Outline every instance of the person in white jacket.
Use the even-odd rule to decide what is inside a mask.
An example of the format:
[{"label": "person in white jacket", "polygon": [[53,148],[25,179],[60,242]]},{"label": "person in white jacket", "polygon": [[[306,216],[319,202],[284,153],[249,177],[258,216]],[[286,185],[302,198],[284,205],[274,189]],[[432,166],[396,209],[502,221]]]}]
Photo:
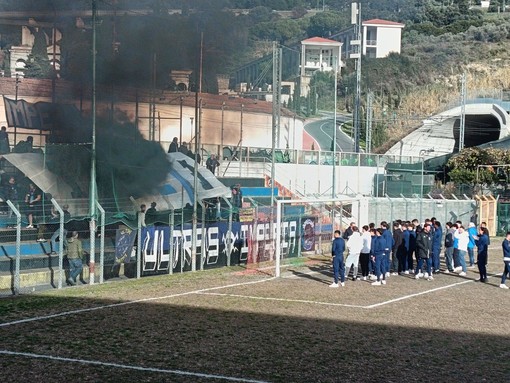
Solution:
[{"label": "person in white jacket", "polygon": [[353,233],[349,237],[346,244],[348,251],[348,255],[345,264],[345,276],[347,277],[352,265],[353,269],[353,281],[357,281],[358,268],[360,253],[363,247],[363,239],[357,227],[358,226],[352,226]]}]

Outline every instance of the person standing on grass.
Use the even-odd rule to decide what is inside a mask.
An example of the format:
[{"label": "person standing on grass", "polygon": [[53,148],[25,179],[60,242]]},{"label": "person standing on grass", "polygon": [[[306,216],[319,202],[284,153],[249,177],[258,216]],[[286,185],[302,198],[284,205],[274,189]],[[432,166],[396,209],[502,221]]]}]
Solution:
[{"label": "person standing on grass", "polygon": [[371,247],[372,239],[371,234],[369,230],[369,226],[365,224],[362,228],[362,238],[363,244],[360,255],[360,263],[362,275],[362,280],[366,281],[369,274],[370,251]]},{"label": "person standing on grass", "polygon": [[350,228],[352,228],[352,233],[349,238],[346,244],[348,251],[348,255],[345,264],[345,277],[347,278],[348,274],[352,265],[353,268],[353,275],[352,280],[355,281],[357,280],[358,268],[360,253],[363,247],[363,238],[359,232],[358,227],[354,225]]},{"label": "person standing on grass", "polygon": [[373,262],[375,263],[375,275],[377,280],[372,283],[373,286],[386,285],[386,271],[385,267],[386,261],[386,253],[385,251],[386,241],[383,236],[383,228],[379,228],[375,230],[375,238],[372,244],[371,253]]},{"label": "person standing on grass", "polygon": [[390,254],[393,247],[393,238],[388,225],[386,221],[382,221],[380,225],[382,230],[382,234],[381,234],[384,240],[385,246],[384,250],[385,254],[385,262],[384,267],[385,273],[385,277],[389,277],[390,273]]},{"label": "person standing on grass", "polygon": [[403,234],[402,227],[398,220],[393,223],[393,239],[392,254],[391,267],[392,271],[392,275],[398,275],[399,272],[404,271],[400,268],[402,268],[401,255],[403,252],[404,243],[403,242]]},{"label": "person standing on grass", "polygon": [[488,241],[488,245],[490,245],[490,233],[487,226],[487,223],[483,221],[482,223],[481,221],[480,227],[482,228],[486,228],[487,230]]},{"label": "person standing on grass", "polygon": [[467,269],[466,264],[466,259],[465,259],[468,249],[469,239],[469,235],[461,224],[454,235],[454,238],[457,238],[457,244],[458,248],[457,248],[459,267],[454,270],[460,271],[459,276],[466,276]]},{"label": "person standing on grass", "polygon": [[480,277],[479,280],[481,282],[488,282],[487,276],[487,272],[486,267],[488,259],[488,237],[486,228],[480,228],[479,235],[476,242],[478,250],[477,263],[478,268]]},{"label": "person standing on grass", "polygon": [[340,285],[345,287],[345,269],[344,264],[343,255],[345,248],[345,242],[341,235],[340,230],[335,230],[334,235],[332,246],[332,258],[334,277],[334,282],[329,287],[335,288],[339,288],[339,277],[340,279]]},{"label": "person standing on grass", "polygon": [[[415,272],[415,279],[419,279],[423,276],[428,280],[433,280],[432,269],[431,248],[432,250],[432,240],[429,234],[430,232],[430,225],[426,224],[421,231],[417,234],[416,245],[417,266]],[[423,269],[423,263],[425,262],[427,271],[423,274],[419,271]]]},{"label": "person standing on grass", "polygon": [[408,274],[414,273],[414,257],[416,246],[416,233],[415,226],[410,222],[408,222],[409,241],[409,245],[407,251],[407,266]]},{"label": "person standing on grass", "polygon": [[442,230],[441,223],[437,220],[435,218],[433,222],[434,230],[432,237],[432,268],[434,273],[440,273],[440,256],[442,241],[443,232]]},{"label": "person standing on grass", "polygon": [[67,256],[69,264],[69,277],[66,282],[71,285],[76,285],[76,279],[81,273],[83,269],[82,256],[83,258],[83,249],[81,241],[78,238],[78,232],[73,230],[71,238],[68,239],[67,244]]},{"label": "person standing on grass", "polygon": [[467,230],[469,237],[468,247],[469,263],[469,268],[473,268],[475,263],[474,256],[474,249],[476,245],[477,234],[478,234],[475,224],[472,222],[470,222]]},{"label": "person standing on grass", "polygon": [[455,231],[455,228],[451,222],[447,222],[445,225],[446,229],[444,230],[446,231],[444,243],[445,247],[445,254],[444,252],[445,258],[446,268],[445,273],[449,273],[453,272],[453,235]]},{"label": "person standing on grass", "polygon": [[505,284],[506,282],[507,276],[510,277],[510,232],[509,230],[506,234],[506,238],[502,241],[503,254],[504,268],[502,276],[501,283],[499,287],[505,289],[509,289],[509,287]]}]

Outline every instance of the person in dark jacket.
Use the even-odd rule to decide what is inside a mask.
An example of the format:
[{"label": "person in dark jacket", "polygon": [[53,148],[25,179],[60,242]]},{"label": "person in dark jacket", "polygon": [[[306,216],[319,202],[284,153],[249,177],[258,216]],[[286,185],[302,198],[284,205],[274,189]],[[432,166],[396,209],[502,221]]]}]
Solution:
[{"label": "person in dark jacket", "polygon": [[434,273],[440,273],[440,256],[442,241],[443,232],[442,229],[441,224],[438,220],[434,220],[433,227],[434,225],[434,230],[432,236],[432,268]]},{"label": "person in dark jacket", "polygon": [[480,228],[478,238],[476,241],[478,251],[477,256],[477,264],[480,276],[479,281],[482,282],[487,282],[488,280],[487,275],[487,271],[486,267],[488,260],[488,232],[486,228]]},{"label": "person in dark jacket", "polygon": [[177,152],[179,151],[178,138],[176,137],[175,136],[169,146],[168,153],[172,153]]},{"label": "person in dark jacket", "polygon": [[507,275],[510,276],[510,232],[509,230],[506,234],[506,238],[503,240],[502,244],[503,252],[504,270],[503,270],[501,282],[499,287],[505,289],[509,289],[509,287],[504,283],[506,283]]},{"label": "person in dark jacket", "polygon": [[[417,234],[416,241],[416,255],[418,263],[415,272],[415,278],[418,279],[424,276],[428,280],[433,280],[432,271],[432,263],[431,254],[432,244],[432,240],[429,234],[430,230],[430,225],[424,225],[423,230]],[[426,263],[426,268],[427,270],[424,275],[421,272],[424,262]]]},{"label": "person in dark jacket", "polygon": [[340,278],[340,286],[345,286],[345,268],[344,263],[343,254],[345,250],[345,242],[341,235],[340,231],[336,230],[334,233],[334,237],[332,245],[332,259],[334,275],[334,282],[329,287],[335,288],[339,288],[339,276]]},{"label": "person in dark jacket", "polygon": [[342,236],[342,237],[344,240],[348,240],[350,236],[351,236],[353,232],[353,228],[356,224],[355,222],[351,222],[349,226],[344,232]]},{"label": "person in dark jacket", "polygon": [[446,228],[445,231],[446,232],[444,241],[445,249],[445,254],[444,252],[445,258],[446,268],[445,273],[449,273],[453,272],[453,244],[454,241],[453,234],[455,232],[455,228],[453,226],[452,222],[447,222],[445,225]]},{"label": "person in dark jacket", "polygon": [[386,257],[386,241],[383,236],[383,228],[378,228],[375,232],[376,236],[372,245],[371,253],[373,260],[375,264],[375,273],[377,280],[372,283],[372,285],[377,286],[386,284],[386,275],[385,271]]},{"label": "person in dark jacket", "polygon": [[398,273],[402,272],[403,261],[402,260],[402,254],[405,252],[404,247],[403,237],[403,233],[401,225],[397,221],[393,225],[393,238],[392,257],[392,261],[391,268],[394,275],[398,275]]},{"label": "person in dark jacket", "polygon": [[413,273],[414,271],[414,261],[416,245],[416,233],[415,228],[413,224],[409,222],[408,226],[409,238],[409,243],[407,255],[407,264],[409,272],[409,273]]}]

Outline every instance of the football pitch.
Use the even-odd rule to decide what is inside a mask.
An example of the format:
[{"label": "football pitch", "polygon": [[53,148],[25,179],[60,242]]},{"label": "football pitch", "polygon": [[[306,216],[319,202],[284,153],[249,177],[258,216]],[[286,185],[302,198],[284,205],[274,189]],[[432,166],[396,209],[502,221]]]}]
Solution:
[{"label": "football pitch", "polygon": [[91,382],[396,382],[510,382],[510,293],[499,288],[502,261],[500,243],[494,240],[490,252],[489,283],[476,282],[477,270],[472,268],[464,278],[454,274],[438,274],[433,281],[415,280],[413,276],[391,276],[386,286],[373,286],[367,281],[347,281],[345,287],[334,289],[328,287],[333,278],[329,257],[303,258],[283,266],[281,278],[273,278],[272,268],[255,270],[236,267],[202,272],[160,276],[91,286],[87,285],[0,299],[0,372],[5,382],[45,382],[68,381]]}]

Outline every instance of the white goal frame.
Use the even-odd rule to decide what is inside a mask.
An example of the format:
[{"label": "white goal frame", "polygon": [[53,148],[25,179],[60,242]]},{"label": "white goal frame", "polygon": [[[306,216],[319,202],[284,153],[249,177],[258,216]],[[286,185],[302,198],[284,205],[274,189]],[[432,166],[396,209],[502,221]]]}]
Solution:
[{"label": "white goal frame", "polygon": [[344,195],[340,195],[334,198],[308,198],[284,200],[276,200],[276,207],[275,250],[275,277],[281,277],[281,255],[282,235],[281,231],[282,211],[284,205],[299,204],[306,204],[329,203],[342,206],[344,205],[357,203],[357,214],[354,216],[354,208],[353,211],[354,220],[358,222],[361,214],[361,203],[363,196],[355,197]]}]

